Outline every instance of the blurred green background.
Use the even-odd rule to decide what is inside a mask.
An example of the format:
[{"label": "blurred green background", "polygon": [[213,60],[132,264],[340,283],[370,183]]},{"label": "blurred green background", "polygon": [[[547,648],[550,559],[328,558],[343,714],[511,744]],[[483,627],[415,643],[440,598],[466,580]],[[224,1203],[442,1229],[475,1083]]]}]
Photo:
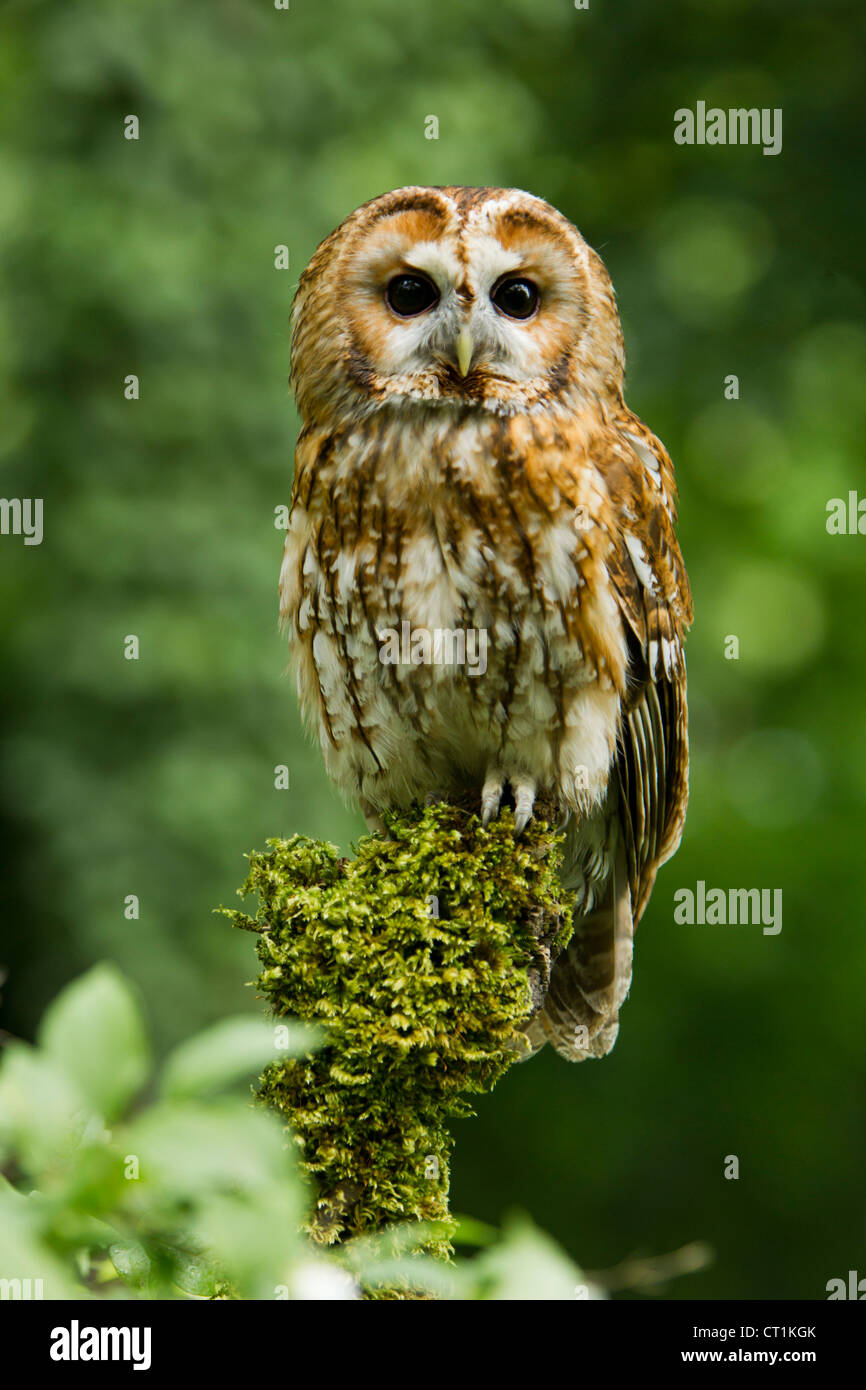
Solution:
[{"label": "blurred green background", "polygon": [[[864,536],[827,534],[826,502],[859,487],[866,496],[861,155],[863,77],[853,7],[730,0],[594,0],[581,12],[568,0],[293,1],[286,12],[264,0],[12,2],[3,6],[0,57],[0,460],[3,496],[44,498],[43,545],[2,536],[3,932],[7,1030],[26,1036],[59,984],[106,956],[139,983],[161,1048],[246,1005],[252,1012],[253,947],[211,910],[234,899],[249,848],[298,830],[348,847],[363,823],[341,805],[302,733],[275,614],[281,540],[273,509],[289,500],[295,419],[288,392],[289,310],[294,283],[318,241],[360,202],[405,182],[519,185],[555,203],[602,253],[618,291],[628,351],[628,402],[667,443],[679,471],[682,544],[693,582],[696,620],[689,647],[693,767],[691,808],[682,849],[661,876],[637,938],[635,982],[614,1054],[578,1068],[546,1054],[515,1070],[457,1131],[453,1208],[490,1221],[521,1205],[591,1271],[700,1238],[716,1249],[713,1267],[670,1284],[665,1296],[823,1298],[827,1280],[866,1267],[864,993],[866,978]],[[675,145],[673,112],[696,104],[783,108],[784,150]],[[675,925],[672,893],[702,879],[710,886],[783,889],[784,929]],[[274,766],[289,765],[290,790],[274,790]],[[140,117],[140,140],[123,139],[125,115]],[[140,400],[124,400],[124,377],[140,376]],[[139,636],[140,660],[123,659],[125,635]],[[740,1157],[739,1181],[724,1180],[726,1155]],[[740,400],[724,399],[724,377],[739,376]],[[140,920],[124,918],[126,895],[140,896]],[[290,248],[289,271],[273,267],[278,244]],[[724,659],[727,636],[739,637],[739,660]],[[439,140],[425,139],[426,116],[439,118]]]}]

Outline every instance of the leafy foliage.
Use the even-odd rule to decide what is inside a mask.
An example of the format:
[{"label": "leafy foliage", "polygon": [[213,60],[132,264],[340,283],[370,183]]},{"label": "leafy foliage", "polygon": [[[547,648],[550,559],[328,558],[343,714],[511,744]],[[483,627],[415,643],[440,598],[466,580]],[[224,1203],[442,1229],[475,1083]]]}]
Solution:
[{"label": "leafy foliage", "polygon": [[[519,1286],[525,1298],[589,1296],[579,1270],[523,1218],[513,1219],[500,1242],[493,1232],[470,1227],[466,1238],[487,1246],[478,1259],[447,1268],[425,1256],[422,1247],[442,1237],[434,1226],[403,1226],[328,1255],[301,1233],[312,1196],[277,1117],[229,1089],[242,1073],[252,1073],[274,1057],[274,1029],[251,1018],[230,1019],[182,1045],[166,1061],[156,1099],[142,1104],[141,1092],[149,1082],[149,1059],[137,993],[111,965],[97,966],[63,991],[44,1016],[38,1047],[9,1042],[0,1064],[0,1202],[0,1278],[11,1283],[41,1280],[41,1296],[50,1299],[256,1298],[341,1299],[360,1297],[360,1287],[391,1289],[396,1283],[430,1297],[509,1298]],[[313,1038],[308,1027],[279,1030],[285,1056],[309,1050]]]}]

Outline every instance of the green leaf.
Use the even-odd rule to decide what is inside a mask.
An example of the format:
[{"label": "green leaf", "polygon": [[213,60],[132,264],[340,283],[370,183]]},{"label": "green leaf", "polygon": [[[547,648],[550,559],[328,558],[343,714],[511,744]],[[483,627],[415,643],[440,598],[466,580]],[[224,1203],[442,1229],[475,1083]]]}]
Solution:
[{"label": "green leaf", "polygon": [[571,1301],[577,1299],[597,1299],[601,1293],[589,1285],[580,1270],[553,1240],[540,1230],[524,1214],[516,1213],[505,1220],[503,1239],[461,1267],[461,1275],[468,1286],[464,1296],[497,1301]]},{"label": "green leaf", "polygon": [[500,1233],[496,1227],[473,1218],[461,1215],[456,1217],[457,1226],[451,1237],[452,1242],[456,1245],[463,1245],[483,1247],[491,1245],[499,1239]]},{"label": "green leaf", "polygon": [[28,1174],[38,1174],[57,1160],[63,1153],[71,1150],[89,1118],[79,1089],[45,1054],[23,1043],[13,1042],[5,1047],[0,1072],[0,1154],[13,1155]]},{"label": "green leaf", "polygon": [[274,1299],[280,1286],[291,1282],[291,1272],[297,1260],[308,1255],[309,1247],[299,1232],[305,1206],[304,1194],[300,1188],[284,1182],[273,1182],[244,1193],[211,1191],[205,1194],[194,1217],[195,1228],[205,1245],[218,1256],[242,1297],[256,1299]]},{"label": "green leaf", "polygon": [[178,1250],[172,1252],[174,1257],[174,1282],[180,1290],[194,1297],[209,1299],[215,1297],[221,1278],[212,1261],[205,1256]]},{"label": "green leaf", "polygon": [[[62,1299],[83,1299],[89,1296],[70,1270],[58,1257],[40,1231],[41,1215],[36,1204],[2,1184],[0,1188],[0,1274],[8,1281],[30,1281],[29,1297],[57,1300]],[[15,1284],[0,1286],[0,1299],[22,1296],[27,1286],[23,1285],[21,1291],[15,1291]]]},{"label": "green leaf", "polygon": [[244,1100],[226,1098],[209,1104],[164,1102],[140,1115],[124,1134],[125,1151],[138,1156],[143,1184],[155,1183],[160,1191],[175,1199],[197,1203],[208,1189],[227,1191],[254,1191],[272,1182],[292,1183],[294,1164],[286,1148],[282,1127],[276,1117]]},{"label": "green leaf", "polygon": [[124,1240],[112,1244],[108,1251],[109,1257],[120,1279],[130,1287],[139,1290],[146,1288],[151,1276],[151,1261],[143,1245],[139,1242],[132,1240]]},{"label": "green leaf", "polygon": [[113,965],[106,962],[96,966],[65,988],[47,1011],[40,1028],[39,1042],[58,1067],[76,1082],[92,1107],[109,1120],[118,1116],[147,1079],[149,1063],[149,1053],[138,1001],[130,985]]},{"label": "green leaf", "polygon": [[315,1030],[299,1023],[282,1021],[276,1026],[248,1016],[238,1016],[220,1022],[177,1047],[168,1057],[162,1077],[161,1092],[164,1097],[174,1099],[194,1098],[260,1072],[265,1065],[279,1056],[304,1056],[316,1046],[318,1035]]}]

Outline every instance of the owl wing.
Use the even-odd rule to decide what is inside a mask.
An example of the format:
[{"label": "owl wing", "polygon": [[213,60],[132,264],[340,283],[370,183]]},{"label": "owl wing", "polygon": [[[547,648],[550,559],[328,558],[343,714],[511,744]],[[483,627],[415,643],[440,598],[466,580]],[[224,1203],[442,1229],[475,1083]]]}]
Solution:
[{"label": "owl wing", "polygon": [[643,913],[660,865],[675,852],[682,834],[688,795],[688,752],[684,634],[692,615],[689,585],[675,533],[676,511],[672,464],[663,447],[636,417],[629,417],[594,447],[612,504],[607,568],[620,608],[629,650],[628,686],[622,704],[620,739],[606,804],[600,813],[602,832],[573,816],[566,827],[565,862],[585,851],[587,829],[594,828],[610,869],[603,901],[576,913],[572,940],[554,966],[544,1007],[526,1030],[534,1050],[549,1040],[560,1054],[572,1060],[604,1055],[614,1044],[618,1030],[618,1012],[631,983],[633,929]]},{"label": "owl wing", "polygon": [[[688,798],[688,740],[684,635],[693,615],[688,580],[675,533],[676,511],[672,464],[663,447],[641,423],[633,418],[622,432],[640,465],[626,479],[626,506],[616,508],[622,524],[614,536],[608,567],[624,620],[630,655],[630,682],[622,707],[620,746],[616,762],[619,796],[619,811],[635,924],[644,912],[659,867],[676,851],[682,834]],[[612,481],[620,479],[616,469]]]}]

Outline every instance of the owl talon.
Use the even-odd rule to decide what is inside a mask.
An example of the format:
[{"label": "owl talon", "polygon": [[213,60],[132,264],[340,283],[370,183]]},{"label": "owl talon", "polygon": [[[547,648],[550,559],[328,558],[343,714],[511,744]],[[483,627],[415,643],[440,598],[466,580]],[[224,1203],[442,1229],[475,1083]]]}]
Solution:
[{"label": "owl talon", "polygon": [[491,820],[499,811],[504,785],[504,778],[494,775],[487,778],[482,789],[481,802],[481,817],[483,826],[487,827]]},{"label": "owl talon", "polygon": [[514,790],[515,833],[520,836],[532,818],[535,798],[535,783],[517,783]]}]

